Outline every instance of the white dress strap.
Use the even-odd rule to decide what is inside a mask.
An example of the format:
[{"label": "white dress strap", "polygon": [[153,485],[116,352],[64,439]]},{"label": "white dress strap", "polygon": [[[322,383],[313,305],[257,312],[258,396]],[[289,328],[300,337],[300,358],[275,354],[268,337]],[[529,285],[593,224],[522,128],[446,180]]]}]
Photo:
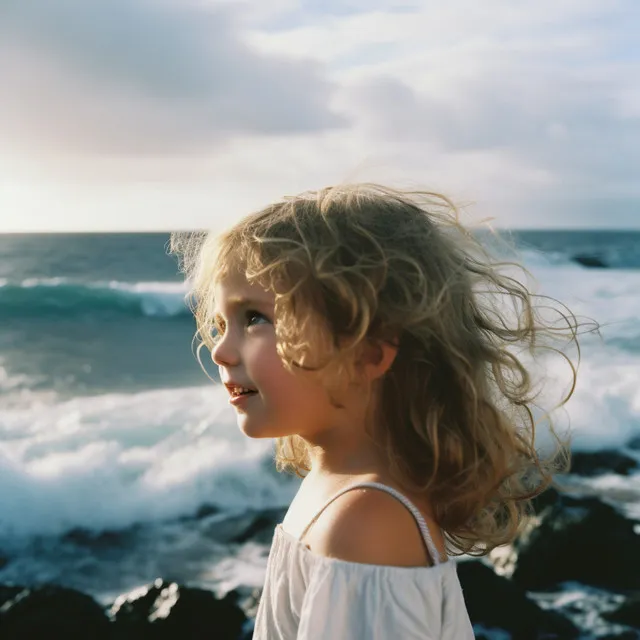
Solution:
[{"label": "white dress strap", "polygon": [[425,520],[418,508],[405,496],[395,489],[387,485],[376,482],[362,482],[344,488],[330,498],[316,513],[304,529],[299,539],[302,540],[309,529],[317,520],[322,513],[331,503],[344,494],[355,489],[362,488],[371,488],[381,490],[386,492],[398,499],[413,515],[419,527],[424,542],[434,565],[441,564],[440,555],[434,543]]}]

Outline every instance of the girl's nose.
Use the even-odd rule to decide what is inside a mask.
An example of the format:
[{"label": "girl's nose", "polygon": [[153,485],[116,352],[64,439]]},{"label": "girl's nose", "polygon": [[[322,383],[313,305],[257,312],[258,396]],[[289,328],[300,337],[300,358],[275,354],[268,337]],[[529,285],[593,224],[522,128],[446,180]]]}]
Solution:
[{"label": "girl's nose", "polygon": [[238,364],[239,360],[239,351],[231,338],[231,334],[229,332],[219,337],[219,340],[212,350],[211,353],[213,362],[219,366],[234,366]]}]

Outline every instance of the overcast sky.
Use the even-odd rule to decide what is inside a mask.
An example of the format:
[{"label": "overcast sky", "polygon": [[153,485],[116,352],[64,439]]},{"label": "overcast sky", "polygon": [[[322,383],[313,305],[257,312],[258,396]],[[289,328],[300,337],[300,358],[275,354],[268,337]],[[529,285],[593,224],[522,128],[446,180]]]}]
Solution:
[{"label": "overcast sky", "polygon": [[470,219],[494,217],[497,227],[640,228],[640,4],[637,0],[385,0],[1,0],[0,5],[0,230],[157,230],[220,227],[279,197],[340,182],[373,180],[393,185],[441,191],[465,207]]}]

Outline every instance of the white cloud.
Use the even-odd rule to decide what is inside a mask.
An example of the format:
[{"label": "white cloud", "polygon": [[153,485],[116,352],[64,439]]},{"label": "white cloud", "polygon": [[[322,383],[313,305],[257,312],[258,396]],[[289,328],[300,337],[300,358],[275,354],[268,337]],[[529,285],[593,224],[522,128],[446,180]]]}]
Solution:
[{"label": "white cloud", "polygon": [[[343,16],[329,12],[325,15],[314,14],[312,21],[302,21],[302,25],[283,29],[256,29],[249,32],[250,42],[266,53],[283,53],[339,63],[343,57],[377,45],[392,45],[391,64],[395,64],[399,58],[406,59],[417,53],[419,57],[426,53],[430,55],[475,48],[476,44],[499,39],[506,44],[554,38],[567,40],[567,34],[582,40],[584,27],[593,28],[593,21],[604,15],[625,18],[625,11],[634,11],[632,3],[600,0],[564,1],[546,0],[530,3],[519,0],[486,0],[480,3],[473,0],[454,0],[444,3],[433,0],[423,0],[413,3],[379,2],[377,8],[371,3],[361,2],[362,10]],[[374,59],[373,68],[385,67]]]},{"label": "white cloud", "polygon": [[[455,192],[465,190],[490,206],[511,201],[511,211],[535,211],[538,204],[542,221],[589,225],[602,220],[602,204],[609,197],[612,224],[640,225],[640,180],[640,134],[639,101],[634,79],[640,77],[640,50],[635,31],[640,22],[640,5],[629,1],[558,2],[547,0],[537,3],[459,0],[445,4],[421,3],[412,11],[373,11],[344,18],[329,16],[325,20],[280,32],[252,33],[253,42],[265,52],[289,52],[303,57],[315,55],[329,66],[346,87],[340,102],[360,129],[412,176],[427,173]],[[537,223],[530,218],[521,224]]]},{"label": "white cloud", "polygon": [[5,99],[0,104],[0,136],[30,150],[54,149],[99,153],[147,153],[208,150],[242,131],[256,134],[293,133],[341,126],[345,123],[326,107],[332,87],[317,63],[256,53],[241,40],[237,18],[229,7],[189,2],[137,0],[29,2],[7,0],[0,5],[0,67]]},{"label": "white cloud", "polygon": [[[518,0],[383,1],[347,0],[340,2],[281,0],[273,2],[218,0],[176,3],[160,0],[117,0],[107,3],[60,0],[55,3],[11,3],[0,8],[0,24],[13,57],[1,71],[13,98],[0,104],[0,135],[10,142],[12,154],[26,154],[31,165],[24,170],[24,176],[46,176],[61,183],[72,204],[74,180],[85,185],[77,192],[76,211],[92,208],[138,222],[138,227],[184,225],[190,212],[194,227],[236,216],[279,196],[348,179],[376,180],[443,190],[459,201],[477,201],[477,216],[497,215],[499,223],[521,226],[640,226],[640,188],[636,170],[640,165],[640,48],[636,36],[640,7],[634,0],[542,0],[533,4]],[[124,185],[127,206],[117,206]]]}]

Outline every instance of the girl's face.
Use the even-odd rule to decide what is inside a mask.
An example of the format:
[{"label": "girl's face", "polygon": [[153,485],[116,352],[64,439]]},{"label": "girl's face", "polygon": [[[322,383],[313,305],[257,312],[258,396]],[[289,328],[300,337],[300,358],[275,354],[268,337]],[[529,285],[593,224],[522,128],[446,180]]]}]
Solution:
[{"label": "girl's face", "polygon": [[276,338],[274,324],[274,294],[248,282],[242,273],[232,272],[217,283],[215,290],[216,310],[219,333],[218,342],[212,352],[213,361],[218,365],[221,380],[232,394],[229,385],[236,385],[255,390],[235,404],[239,427],[247,436],[255,438],[274,438],[295,435],[312,435],[332,423],[335,410],[329,401],[328,394],[319,382],[300,375],[291,374],[284,367],[276,350]]}]

